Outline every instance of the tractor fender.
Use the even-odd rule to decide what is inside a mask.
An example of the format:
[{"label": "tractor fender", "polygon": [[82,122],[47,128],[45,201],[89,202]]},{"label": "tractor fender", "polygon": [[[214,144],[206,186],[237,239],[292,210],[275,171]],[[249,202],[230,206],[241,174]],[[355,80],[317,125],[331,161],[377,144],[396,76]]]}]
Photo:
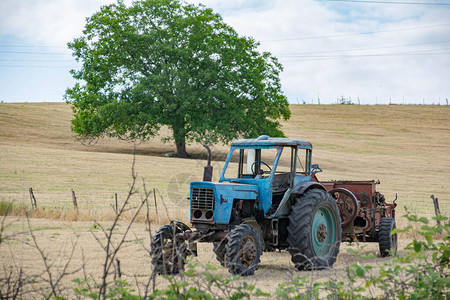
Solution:
[{"label": "tractor fender", "polygon": [[320,183],[316,182],[301,182],[295,186],[292,192],[292,194],[294,194],[298,195],[302,194],[308,190],[312,188],[316,188],[321,189],[325,191],[327,191],[325,187]]},{"label": "tractor fender", "polygon": [[292,188],[287,190],[275,213],[268,218],[274,218],[285,217],[289,215],[291,208],[291,203],[292,205],[291,199],[295,199],[297,195],[300,195],[307,191],[307,190],[315,188],[327,191],[325,187],[321,184],[317,182],[300,182]]}]

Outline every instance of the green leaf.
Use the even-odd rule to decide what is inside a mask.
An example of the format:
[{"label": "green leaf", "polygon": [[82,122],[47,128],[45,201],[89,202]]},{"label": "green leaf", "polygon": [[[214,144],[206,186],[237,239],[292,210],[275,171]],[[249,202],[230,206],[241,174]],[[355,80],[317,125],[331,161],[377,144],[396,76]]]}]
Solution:
[{"label": "green leaf", "polygon": [[391,236],[392,235],[399,233],[408,232],[412,227],[413,226],[409,225],[403,229],[398,228],[394,228],[391,232]]},{"label": "green leaf", "polygon": [[428,224],[429,222],[429,220],[425,217],[421,217],[416,221],[421,222],[425,224]]},{"label": "green leaf", "polygon": [[216,271],[217,269],[217,267],[213,265],[207,263],[206,265],[205,265],[208,270],[211,271]]},{"label": "green leaf", "polygon": [[353,273],[354,271],[355,273],[358,277],[364,277],[366,270],[366,268],[358,263],[357,264],[353,264],[351,265]]},{"label": "green leaf", "polygon": [[253,296],[260,297],[271,297],[271,295],[272,294],[268,293],[261,291],[258,287],[253,294]]},{"label": "green leaf", "polygon": [[413,242],[414,251],[417,253],[421,251],[423,245],[424,244],[415,240]]},{"label": "green leaf", "polygon": [[221,278],[220,275],[209,272],[204,272],[202,273],[207,282],[211,283],[213,282],[220,281]]}]

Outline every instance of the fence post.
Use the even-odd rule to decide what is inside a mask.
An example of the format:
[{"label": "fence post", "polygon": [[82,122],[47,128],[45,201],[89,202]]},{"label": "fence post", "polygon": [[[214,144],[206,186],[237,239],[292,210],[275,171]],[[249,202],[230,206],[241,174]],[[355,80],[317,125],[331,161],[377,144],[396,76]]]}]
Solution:
[{"label": "fence post", "polygon": [[153,189],[154,201],[156,213],[157,216],[159,216],[157,206],[156,193],[155,189]]},{"label": "fence post", "polygon": [[37,208],[37,202],[33,192],[32,188],[29,188],[30,197],[31,203],[32,208],[35,209]]},{"label": "fence post", "polygon": [[[435,214],[437,218],[440,215],[440,211],[439,207],[438,198],[435,198],[434,195],[429,196],[432,198],[434,204]],[[440,225],[440,221],[437,219],[437,225]]]},{"label": "fence post", "polygon": [[78,211],[78,207],[77,200],[74,190],[72,188],[72,195],[73,205],[74,209]]},{"label": "fence post", "polygon": [[115,193],[115,209],[114,207],[116,215],[118,214],[118,200],[117,193]]},{"label": "fence post", "polygon": [[122,273],[121,272],[120,264],[120,260],[116,258],[116,259],[115,263],[116,262],[115,266],[116,266],[114,274],[114,279],[117,280],[121,280]]}]

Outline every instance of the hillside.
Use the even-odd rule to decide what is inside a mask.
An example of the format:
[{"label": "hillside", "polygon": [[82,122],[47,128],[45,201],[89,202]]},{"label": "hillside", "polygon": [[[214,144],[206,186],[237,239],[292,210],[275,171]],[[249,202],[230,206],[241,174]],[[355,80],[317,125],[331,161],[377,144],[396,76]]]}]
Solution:
[{"label": "hillside", "polygon": [[[397,193],[400,212],[406,205],[411,211],[433,216],[431,193],[440,199],[442,213],[450,212],[450,183],[448,179],[450,172],[450,106],[417,106],[291,105],[292,118],[282,126],[287,136],[311,141],[314,146],[314,163],[318,163],[325,172],[318,175],[320,179],[378,179],[382,182],[378,188],[391,202]],[[13,104],[1,103],[0,108],[0,199],[29,202],[28,188],[32,187],[40,205],[52,207],[66,207],[71,205],[71,188],[79,195],[81,207],[91,210],[95,208],[109,208],[104,204],[111,200],[115,192],[122,196],[127,191],[131,179],[132,143],[108,139],[99,140],[96,145],[86,146],[79,142],[70,130],[71,107],[64,103]],[[161,142],[158,137],[153,140],[137,145],[136,169],[139,177],[144,179],[147,188],[155,188],[170,207],[187,208],[188,181],[201,179],[204,159],[181,159],[164,157],[165,153],[173,151],[173,144]],[[214,175],[218,177],[228,146],[213,146],[214,160]],[[204,158],[205,152],[201,145],[188,146],[188,151],[195,157]],[[171,133],[166,129],[161,132],[166,136]]]}]

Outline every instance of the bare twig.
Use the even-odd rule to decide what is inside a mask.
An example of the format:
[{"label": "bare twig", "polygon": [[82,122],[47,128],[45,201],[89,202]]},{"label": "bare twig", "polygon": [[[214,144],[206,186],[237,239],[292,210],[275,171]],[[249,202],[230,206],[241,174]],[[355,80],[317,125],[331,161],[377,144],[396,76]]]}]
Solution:
[{"label": "bare twig", "polygon": [[162,195],[157,188],[156,190],[158,193],[160,197],[161,201],[162,205],[163,204],[166,214],[167,217],[169,221],[173,221],[172,220],[169,215],[169,211],[166,205]]},{"label": "bare twig", "polygon": [[69,272],[68,268],[73,258],[74,253],[76,248],[76,241],[72,244],[71,251],[69,257],[63,267],[63,271],[54,275],[53,268],[53,264],[49,262],[48,256],[38,243],[36,236],[32,228],[28,215],[26,215],[26,219],[28,227],[29,233],[32,239],[34,247],[39,253],[44,264],[46,277],[47,278],[41,277],[43,281],[48,283],[51,292],[44,295],[47,300],[53,297],[56,298],[62,294],[62,290],[60,288],[60,283],[63,278],[69,275],[75,274],[83,268],[81,267]]},{"label": "bare twig", "polygon": [[[92,230],[91,232],[96,240],[101,246],[105,253],[101,281],[99,285],[99,299],[105,299],[107,284],[108,286],[108,279],[111,273],[111,269],[115,267],[115,275],[114,279],[120,278],[122,275],[120,268],[120,263],[117,257],[118,253],[123,247],[124,243],[128,241],[127,237],[131,228],[144,205],[148,204],[148,198],[150,194],[146,190],[144,181],[144,196],[140,203],[135,207],[130,206],[132,197],[137,193],[136,185],[137,175],[135,168],[136,157],[135,156],[135,145],[134,147],[133,158],[131,170],[132,180],[127,196],[123,203],[116,210],[116,215],[111,226],[107,229],[97,222],[95,223],[101,231],[106,241],[102,241]],[[116,229],[119,225],[119,221],[125,212],[130,211],[128,210],[135,209],[130,221],[128,223],[118,242],[114,242],[113,239]]]}]

